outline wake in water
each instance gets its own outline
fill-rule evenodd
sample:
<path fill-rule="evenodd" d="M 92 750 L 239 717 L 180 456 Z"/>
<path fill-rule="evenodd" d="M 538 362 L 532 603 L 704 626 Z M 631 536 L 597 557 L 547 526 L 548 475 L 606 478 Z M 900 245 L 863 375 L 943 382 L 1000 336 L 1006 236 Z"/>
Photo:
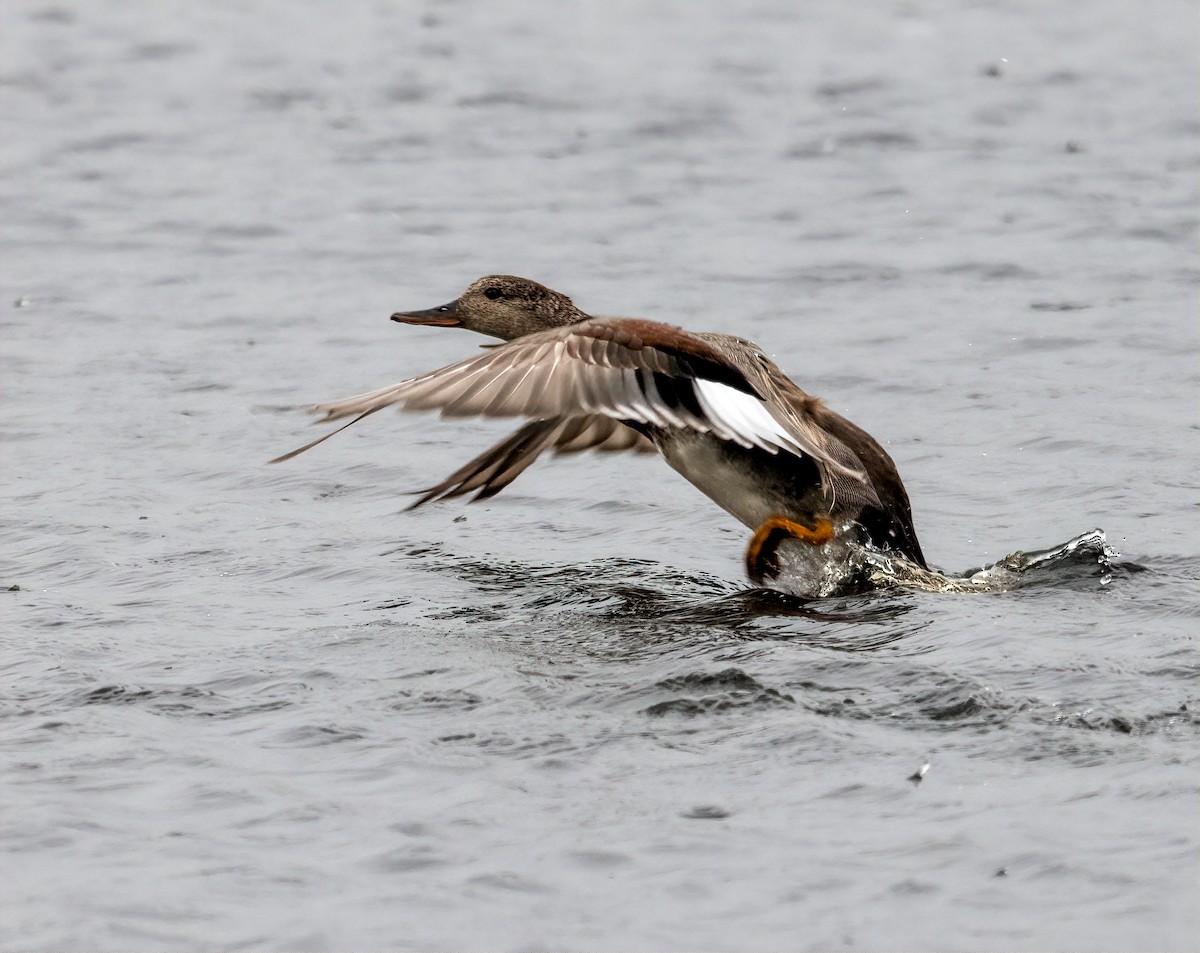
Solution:
<path fill-rule="evenodd" d="M 1083 580 L 1097 580 L 1102 587 L 1112 579 L 1112 559 L 1120 554 L 1108 546 L 1103 529 L 1093 529 L 1056 546 L 1041 550 L 1013 552 L 995 563 L 953 574 L 937 570 L 927 570 L 901 557 L 850 544 L 835 553 L 826 552 L 819 560 L 813 558 L 813 548 L 793 546 L 781 559 L 783 569 L 773 587 L 794 595 L 811 598 L 837 595 L 865 589 L 897 586 L 929 592 L 964 593 L 1001 592 L 1036 585 L 1064 585 Z"/>

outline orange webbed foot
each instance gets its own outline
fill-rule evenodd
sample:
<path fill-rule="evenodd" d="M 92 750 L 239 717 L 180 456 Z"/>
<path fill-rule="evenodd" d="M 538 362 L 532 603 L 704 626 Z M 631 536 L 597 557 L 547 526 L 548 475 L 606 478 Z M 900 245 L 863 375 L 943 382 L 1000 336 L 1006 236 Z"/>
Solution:
<path fill-rule="evenodd" d="M 781 568 L 778 557 L 778 548 L 786 539 L 795 539 L 815 545 L 823 545 L 834 538 L 833 523 L 825 518 L 819 518 L 811 528 L 795 521 L 779 516 L 773 516 L 764 522 L 754 533 L 747 548 L 745 559 L 747 572 L 751 581 L 762 586 L 766 580 L 777 576 Z"/>

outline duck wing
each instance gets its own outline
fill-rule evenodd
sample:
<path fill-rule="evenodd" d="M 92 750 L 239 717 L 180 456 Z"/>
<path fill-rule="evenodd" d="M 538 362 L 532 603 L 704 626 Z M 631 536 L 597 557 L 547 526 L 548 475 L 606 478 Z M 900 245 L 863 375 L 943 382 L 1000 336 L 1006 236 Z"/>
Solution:
<path fill-rule="evenodd" d="M 605 452 L 633 451 L 638 452 L 656 452 L 655 446 L 643 435 L 614 419 L 596 415 L 532 421 L 467 463 L 436 485 L 420 492 L 421 497 L 408 508 L 413 509 L 427 502 L 461 496 L 476 491 L 473 500 L 481 500 L 495 495 L 512 482 L 547 449 L 562 454 L 594 449 Z"/>
<path fill-rule="evenodd" d="M 758 372 L 752 380 L 745 371 L 749 360 L 729 343 L 741 340 L 720 335 L 695 335 L 665 324 L 633 319 L 592 318 L 578 323 L 531 334 L 487 349 L 484 353 L 388 387 L 313 408 L 323 422 L 353 417 L 342 429 L 390 405 L 407 411 L 436 410 L 447 416 L 525 417 L 540 422 L 582 417 L 603 418 L 655 428 L 687 428 L 747 447 L 811 456 L 823 467 L 852 474 L 856 472 L 834 457 L 818 430 L 790 422 L 769 406 L 774 401 L 769 381 Z M 272 462 L 284 461 L 320 443 L 332 433 Z M 534 441 L 533 430 L 523 439 Z"/>
<path fill-rule="evenodd" d="M 831 501 L 847 512 L 854 513 L 872 537 L 898 550 L 923 567 L 926 563 L 914 527 L 910 501 L 893 459 L 869 433 L 832 410 L 821 400 L 806 393 L 789 378 L 753 343 L 729 336 L 702 334 L 703 339 L 727 338 L 724 347 L 758 391 L 762 393 L 771 412 L 800 444 L 817 444 L 834 465 L 824 465 L 818 460 L 823 485 Z"/>
<path fill-rule="evenodd" d="M 870 488 L 869 469 L 857 453 L 824 424 L 831 413 L 821 399 L 808 394 L 799 387 L 753 342 L 730 335 L 702 332 L 694 336 L 721 350 L 744 377 L 759 397 L 765 410 L 782 430 L 795 452 L 807 453 L 816 462 L 824 484 L 830 488 L 851 483 Z"/>

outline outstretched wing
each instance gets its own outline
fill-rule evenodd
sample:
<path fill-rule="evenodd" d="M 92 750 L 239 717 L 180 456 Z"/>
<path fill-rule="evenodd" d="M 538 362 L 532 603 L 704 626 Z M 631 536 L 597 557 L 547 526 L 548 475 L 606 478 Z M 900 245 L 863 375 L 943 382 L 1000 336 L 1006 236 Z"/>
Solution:
<path fill-rule="evenodd" d="M 315 407 L 324 422 L 353 417 L 349 424 L 391 405 L 406 410 L 438 410 L 445 416 L 527 417 L 535 421 L 558 422 L 579 417 L 600 417 L 657 428 L 687 428 L 748 447 L 811 456 L 821 468 L 855 476 L 858 472 L 833 456 L 819 430 L 790 426 L 767 408 L 763 392 L 715 336 L 692 335 L 672 326 L 640 320 L 598 318 L 518 338 L 436 371 L 379 390 Z M 277 460 L 285 460 L 320 443 L 325 436 Z M 532 432 L 520 431 L 526 441 L 533 441 Z M 498 454 L 508 441 L 492 449 Z"/>
<path fill-rule="evenodd" d="M 641 434 L 616 420 L 596 415 L 532 421 L 464 465 L 438 484 L 421 492 L 421 497 L 408 508 L 412 509 L 431 501 L 461 496 L 476 491 L 473 500 L 485 499 L 498 493 L 533 463 L 543 451 L 552 450 L 557 453 L 573 453 L 592 449 L 607 452 L 633 451 L 640 452 L 656 452 L 655 446 Z"/>

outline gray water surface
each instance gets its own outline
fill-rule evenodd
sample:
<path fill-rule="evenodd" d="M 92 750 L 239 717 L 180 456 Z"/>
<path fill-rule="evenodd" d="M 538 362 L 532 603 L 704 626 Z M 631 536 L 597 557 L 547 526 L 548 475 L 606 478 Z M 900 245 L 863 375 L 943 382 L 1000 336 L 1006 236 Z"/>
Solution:
<path fill-rule="evenodd" d="M 1170 950 L 1197 948 L 1200 343 L 1197 332 L 1197 12 L 1186 0 L 937 4 L 747 3 L 522 2 L 81 4 L 10 0 L 0 18 L 0 314 L 3 351 L 0 748 L 0 948 L 7 950 L 541 950 Z M 543 460 L 494 501 L 403 510 L 410 498 L 506 432 L 506 424 L 380 414 L 282 467 L 264 462 L 312 437 L 300 407 L 391 383 L 475 352 L 471 334 L 390 324 L 391 311 L 438 305 L 485 272 L 521 273 L 569 293 L 586 311 L 640 316 L 755 338 L 798 382 L 877 436 L 898 460 L 928 557 L 954 571 L 1105 528 L 1115 568 L 1000 594 L 881 593 L 806 603 L 746 587 L 740 563 L 747 532 L 653 457 Z"/>

